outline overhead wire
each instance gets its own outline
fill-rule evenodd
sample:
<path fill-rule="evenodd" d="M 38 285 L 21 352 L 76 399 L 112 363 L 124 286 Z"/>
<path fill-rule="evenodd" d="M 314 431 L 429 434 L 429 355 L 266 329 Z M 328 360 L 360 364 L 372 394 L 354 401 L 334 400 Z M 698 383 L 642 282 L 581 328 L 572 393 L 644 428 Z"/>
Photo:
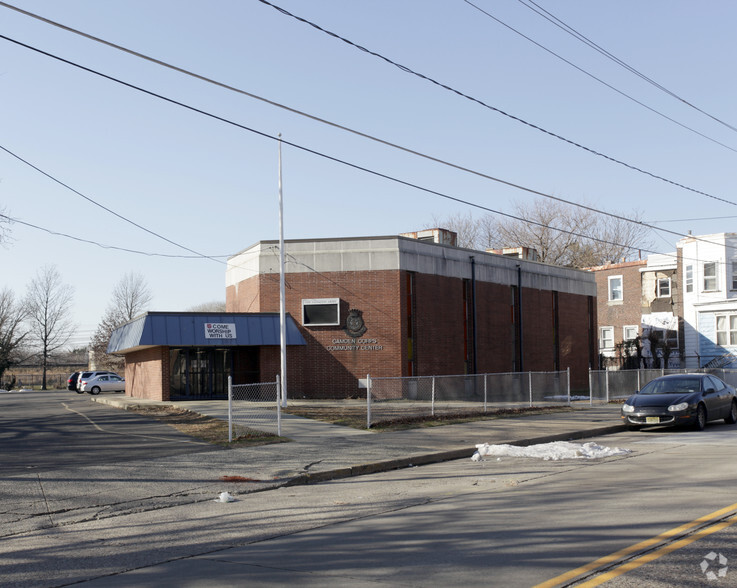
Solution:
<path fill-rule="evenodd" d="M 587 37 L 538 4 L 532 0 L 518 0 L 521 4 L 539 15 L 596 51 L 648 83 L 687 106 L 710 118 L 720 124 L 733 131 L 737 131 L 736 127 L 711 114 L 682 97 L 622 60 Z"/>
<path fill-rule="evenodd" d="M 574 236 L 609 245 L 633 249 L 631 246 L 601 239 L 564 229 L 551 226 L 497 210 L 410 182 L 304 146 L 258 130 L 248 126 L 141 87 L 79 64 L 0 34 L 0 38 L 116 83 L 194 112 L 265 138 L 290 146 L 296 149 L 395 183 L 488 212 L 537 226 L 548 228 Z M 170 243 L 203 257 L 210 257 L 178 244 L 136 223 L 96 202 L 0 145 L 1 149 L 49 178 L 96 205 L 106 210 L 117 217 L 141 229 Z M 523 186 L 502 181 L 505 184 L 530 193 L 549 198 L 614 218 L 649 228 L 646 223 L 563 199 Z M 655 230 L 681 237 L 688 236 L 678 232 L 655 227 Z M 657 253 L 643 248 L 641 250 L 650 253 Z M 222 263 L 219 259 L 213 260 Z"/>
<path fill-rule="evenodd" d="M 544 128 L 489 104 L 481 100 L 396 62 L 380 54 L 355 43 L 304 18 L 293 14 L 265 0 L 258 1 L 273 8 L 283 14 L 312 27 L 321 32 L 345 43 L 359 50 L 386 62 L 400 70 L 420 78 L 470 101 L 557 139 L 612 162 L 675 186 L 733 205 L 737 205 L 737 203 L 707 193 L 690 187 L 610 156 Z M 725 147 L 737 153 L 737 149 L 719 143 Z"/>
<path fill-rule="evenodd" d="M 731 151 L 737 152 L 737 149 L 719 141 L 661 112 L 626 93 L 591 73 L 526 35 L 480 7 L 469 0 L 462 0 L 467 4 L 520 36 L 584 74 L 602 84 L 608 88 L 657 115 L 697 135 Z"/>
<path fill-rule="evenodd" d="M 104 249 L 111 249 L 136 254 L 154 257 L 176 258 L 187 259 L 200 259 L 205 258 L 212 259 L 229 257 L 226 255 L 213 256 L 193 255 L 179 255 L 149 252 L 111 245 L 106 244 L 53 230 L 22 220 L 16 217 L 11 217 L 0 213 L 0 218 L 38 230 L 42 231 L 54 236 L 60 236 L 83 243 L 97 246 Z"/>
<path fill-rule="evenodd" d="M 233 86 L 196 73 L 89 34 L 14 6 L 6 2 L 0 1 L 0 5 L 53 26 L 166 68 L 216 86 L 251 98 L 306 118 L 430 161 L 490 180 L 516 187 L 516 185 L 492 176 L 391 142 L 288 106 Z M 423 78 L 435 84 L 478 103 L 507 117 L 596 155 L 658 180 L 691 192 L 725 203 L 737 206 L 737 203 L 666 178 L 624 162 L 572 141 L 480 101 L 413 71 L 363 47 L 326 30 L 311 22 L 296 16 L 281 8 L 264 0 L 258 0 L 286 15 L 301 21 L 370 54 L 374 55 L 403 70 Z M 55 58 L 57 57 L 4 36 L 0 37 Z M 541 193 L 541 196 L 550 197 Z"/>
<path fill-rule="evenodd" d="M 89 197 L 28 161 L 4 146 L 0 144 L 0 149 L 46 177 L 52 181 L 60 185 L 96 206 L 102 209 L 121 220 L 134 226 L 141 230 L 170 244 L 194 254 L 199 257 L 210 258 L 210 256 L 200 253 L 190 248 L 180 244 L 154 231 L 143 226 Z M 213 260 L 220 262 L 219 260 Z"/>

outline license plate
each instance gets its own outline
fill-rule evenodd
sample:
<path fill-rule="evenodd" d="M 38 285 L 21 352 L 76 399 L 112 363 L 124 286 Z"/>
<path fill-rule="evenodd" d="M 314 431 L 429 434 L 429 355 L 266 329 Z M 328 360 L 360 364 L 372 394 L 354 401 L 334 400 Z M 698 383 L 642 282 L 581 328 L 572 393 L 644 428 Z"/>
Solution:
<path fill-rule="evenodd" d="M 660 417 L 646 417 L 646 423 L 649 424 L 659 424 L 660 422 Z"/>

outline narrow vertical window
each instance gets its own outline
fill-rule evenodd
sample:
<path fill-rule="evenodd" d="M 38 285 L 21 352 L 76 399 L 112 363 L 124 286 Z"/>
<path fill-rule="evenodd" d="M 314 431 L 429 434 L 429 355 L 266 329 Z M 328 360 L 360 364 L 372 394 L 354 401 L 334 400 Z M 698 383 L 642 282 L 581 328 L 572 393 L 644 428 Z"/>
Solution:
<path fill-rule="evenodd" d="M 685 291 L 688 293 L 693 292 L 693 280 L 694 282 L 693 273 L 693 265 L 687 265 L 685 269 Z"/>
<path fill-rule="evenodd" d="M 623 301 L 622 276 L 610 276 L 608 279 L 608 289 L 609 295 L 608 297 L 609 301 Z"/>
<path fill-rule="evenodd" d="M 703 291 L 713 291 L 717 290 L 717 281 L 716 262 L 704 262 L 703 285 Z"/>

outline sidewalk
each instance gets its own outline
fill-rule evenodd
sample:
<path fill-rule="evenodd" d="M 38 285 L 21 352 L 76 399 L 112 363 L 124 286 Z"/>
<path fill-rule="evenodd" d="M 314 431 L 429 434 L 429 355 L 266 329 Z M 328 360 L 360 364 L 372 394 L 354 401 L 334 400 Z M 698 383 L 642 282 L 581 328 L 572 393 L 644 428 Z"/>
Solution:
<path fill-rule="evenodd" d="M 478 443 L 507 444 L 523 446 L 554 441 L 583 439 L 615 433 L 626 429 L 619 418 L 619 406 L 600 406 L 574 409 L 566 412 L 483 420 L 466 423 L 379 433 L 331 424 L 282 413 L 282 435 L 293 442 L 248 449 L 233 449 L 240 454 L 247 452 L 249 468 L 264 473 L 280 485 L 304 484 L 456 459 L 471 458 Z M 124 396 L 95 396 L 92 400 L 122 409 L 137 405 L 165 404 L 175 406 L 227 421 L 227 401 L 160 402 L 136 399 Z M 290 405 L 295 406 L 310 401 L 290 400 Z M 277 453 L 279 463 L 270 468 Z"/>

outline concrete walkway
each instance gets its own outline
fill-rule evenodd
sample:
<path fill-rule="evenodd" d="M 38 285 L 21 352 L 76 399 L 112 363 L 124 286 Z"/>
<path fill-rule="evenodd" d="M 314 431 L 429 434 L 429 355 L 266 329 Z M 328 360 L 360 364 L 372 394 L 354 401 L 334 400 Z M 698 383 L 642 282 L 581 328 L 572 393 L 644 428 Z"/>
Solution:
<path fill-rule="evenodd" d="M 583 439 L 626 430 L 620 419 L 618 406 L 587 407 L 565 412 L 475 421 L 466 423 L 379 433 L 331 424 L 282 413 L 282 436 L 291 439 L 292 443 L 255 448 L 237 448 L 232 451 L 248 455 L 247 462 L 260 471 L 269 471 L 269 477 L 291 485 L 326 480 L 454 459 L 471 458 L 478 443 L 526 445 L 553 441 Z M 124 396 L 101 396 L 91 399 L 123 409 L 138 405 L 167 404 L 224 420 L 228 418 L 227 401 L 160 402 L 135 399 Z M 274 461 L 273 449 L 278 449 L 278 464 L 270 472 L 269 464 Z M 294 400 L 289 405 L 296 406 L 311 402 Z M 286 478 L 286 464 L 294 464 Z"/>

